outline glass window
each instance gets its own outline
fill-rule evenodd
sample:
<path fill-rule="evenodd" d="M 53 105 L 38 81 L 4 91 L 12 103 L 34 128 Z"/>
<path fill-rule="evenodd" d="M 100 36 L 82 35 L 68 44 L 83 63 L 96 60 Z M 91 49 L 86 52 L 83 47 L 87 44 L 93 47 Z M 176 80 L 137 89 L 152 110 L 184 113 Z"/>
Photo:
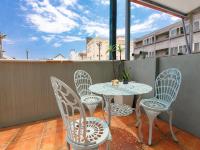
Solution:
<path fill-rule="evenodd" d="M 183 28 L 184 27 L 180 27 L 180 34 L 183 34 L 184 33 Z"/>
<path fill-rule="evenodd" d="M 177 55 L 178 53 L 178 47 L 172 47 L 170 50 L 170 55 Z"/>
<path fill-rule="evenodd" d="M 194 43 L 194 52 L 198 52 L 199 50 L 199 43 Z"/>
<path fill-rule="evenodd" d="M 183 46 L 179 46 L 178 54 L 179 53 L 183 53 Z"/>
<path fill-rule="evenodd" d="M 172 29 L 170 32 L 170 37 L 175 37 L 177 34 L 177 29 Z"/>
<path fill-rule="evenodd" d="M 169 49 L 169 55 L 171 55 L 172 57 L 174 48 L 173 47 Z"/>
<path fill-rule="evenodd" d="M 199 21 L 195 21 L 193 27 L 194 32 L 195 31 L 198 31 L 199 29 Z"/>
<path fill-rule="evenodd" d="M 147 57 L 154 57 L 154 51 L 149 51 Z"/>
<path fill-rule="evenodd" d="M 180 34 L 180 28 L 177 28 L 177 35 Z"/>
<path fill-rule="evenodd" d="M 143 42 L 144 45 L 147 45 L 147 39 L 144 39 Z"/>

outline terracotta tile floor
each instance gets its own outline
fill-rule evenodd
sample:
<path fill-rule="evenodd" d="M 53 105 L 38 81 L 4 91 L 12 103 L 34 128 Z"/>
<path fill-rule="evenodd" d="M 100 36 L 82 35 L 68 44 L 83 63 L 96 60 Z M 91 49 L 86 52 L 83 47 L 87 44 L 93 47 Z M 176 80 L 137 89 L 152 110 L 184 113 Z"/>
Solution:
<path fill-rule="evenodd" d="M 142 144 L 137 142 L 137 129 L 134 125 L 135 119 L 135 112 L 131 115 L 126 117 L 112 117 L 112 125 L 111 130 L 112 136 L 111 149 L 114 150 L 200 150 L 200 139 L 188 133 L 176 128 L 174 130 L 179 141 L 180 142 L 176 143 L 172 139 L 170 135 L 168 124 L 160 120 L 155 121 L 157 125 L 153 129 L 153 145 L 151 146 L 146 145 L 148 137 L 148 121 L 145 115 L 142 116 L 143 124 L 143 128 L 144 142 L 146 143 Z M 28 124 L 26 124 L 9 128 L 0 129 L 0 150 L 66 150 L 65 143 L 65 132 L 61 118 L 56 118 L 49 120 L 45 120 Z M 98 111 L 95 116 L 102 118 L 102 112 Z M 101 145 L 99 150 L 105 150 L 105 145 Z"/>

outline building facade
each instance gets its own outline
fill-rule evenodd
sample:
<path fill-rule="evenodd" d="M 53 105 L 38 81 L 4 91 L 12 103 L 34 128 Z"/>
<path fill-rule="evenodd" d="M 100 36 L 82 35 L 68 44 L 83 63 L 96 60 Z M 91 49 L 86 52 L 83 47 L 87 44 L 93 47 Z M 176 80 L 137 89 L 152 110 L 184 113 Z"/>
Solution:
<path fill-rule="evenodd" d="M 109 47 L 109 43 L 108 39 L 104 38 L 87 38 L 86 41 L 86 55 L 87 53 L 86 59 L 89 60 L 109 60 L 109 53 L 107 52 Z M 124 60 L 125 58 L 125 37 L 123 36 L 118 36 L 117 39 L 117 45 L 120 45 L 123 50 L 121 54 L 121 59 Z M 132 54 L 133 51 L 133 41 L 131 41 L 130 46 L 130 50 Z M 120 53 L 117 51 L 116 55 L 116 59 L 119 60 L 120 58 Z"/>
<path fill-rule="evenodd" d="M 140 38 L 134 40 L 134 50 L 133 55 L 135 59 L 139 58 L 152 57 L 156 56 L 157 57 L 164 56 L 168 56 L 182 54 L 187 54 L 188 52 L 186 45 L 186 40 L 185 40 L 183 27 L 182 20 L 178 22 L 173 24 L 146 35 Z M 200 13 L 198 13 L 193 16 L 193 44 L 192 53 L 200 52 Z M 185 23 L 187 37 L 189 41 L 189 37 L 190 27 L 189 20 L 186 20 Z"/>

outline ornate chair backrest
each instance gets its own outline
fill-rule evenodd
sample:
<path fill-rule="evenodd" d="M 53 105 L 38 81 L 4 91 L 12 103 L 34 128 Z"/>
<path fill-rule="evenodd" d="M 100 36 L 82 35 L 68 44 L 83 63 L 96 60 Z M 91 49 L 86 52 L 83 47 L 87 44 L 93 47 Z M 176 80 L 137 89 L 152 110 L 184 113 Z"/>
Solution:
<path fill-rule="evenodd" d="M 181 73 L 178 69 L 174 68 L 170 68 L 165 70 L 159 74 L 156 80 L 155 85 L 156 96 L 158 99 L 164 101 L 169 107 L 174 100 L 175 100 L 179 90 L 181 82 L 181 77 L 182 79 Z"/>
<path fill-rule="evenodd" d="M 55 77 L 51 77 L 51 81 L 54 92 L 59 109 L 64 123 L 65 127 L 67 130 L 67 135 L 68 137 L 72 142 L 77 144 L 82 143 L 87 143 L 86 134 L 86 125 L 85 127 L 86 120 L 86 116 L 84 108 L 78 97 L 74 91 L 68 86 L 63 82 Z M 76 116 L 75 114 L 76 112 Z"/>
<path fill-rule="evenodd" d="M 89 86 L 92 85 L 92 80 L 90 76 L 86 71 L 82 70 L 77 70 L 76 72 L 75 70 L 74 77 L 74 81 L 77 92 L 78 93 L 80 97 L 87 95 L 91 95 L 92 93 L 93 92 L 89 91 Z"/>

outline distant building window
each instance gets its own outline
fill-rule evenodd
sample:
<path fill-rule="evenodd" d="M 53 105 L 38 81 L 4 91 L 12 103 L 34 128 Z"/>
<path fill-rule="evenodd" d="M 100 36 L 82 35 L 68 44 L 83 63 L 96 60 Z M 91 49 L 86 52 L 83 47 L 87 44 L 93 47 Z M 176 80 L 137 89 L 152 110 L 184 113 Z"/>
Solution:
<path fill-rule="evenodd" d="M 154 57 L 155 56 L 155 52 L 153 51 L 149 51 L 147 55 L 147 57 Z"/>
<path fill-rule="evenodd" d="M 177 55 L 178 53 L 178 47 L 175 47 L 173 53 L 173 55 Z"/>
<path fill-rule="evenodd" d="M 184 34 L 184 32 L 183 27 L 180 27 L 180 34 Z"/>
<path fill-rule="evenodd" d="M 170 37 L 175 37 L 184 33 L 183 27 L 177 27 L 179 28 L 175 28 L 171 30 L 170 31 Z"/>
<path fill-rule="evenodd" d="M 147 44 L 149 44 L 149 38 L 147 38 Z"/>
<path fill-rule="evenodd" d="M 199 47 L 200 49 L 200 44 L 199 46 L 200 43 L 194 43 L 194 52 L 199 52 L 200 51 Z"/>
<path fill-rule="evenodd" d="M 169 54 L 170 55 L 177 55 L 178 53 L 178 47 L 172 47 L 171 49 L 170 47 Z"/>
<path fill-rule="evenodd" d="M 144 39 L 143 41 L 143 45 L 147 45 L 147 39 Z"/>
<path fill-rule="evenodd" d="M 170 37 L 174 37 L 177 36 L 177 29 L 172 29 L 170 32 Z"/>
<path fill-rule="evenodd" d="M 186 45 L 181 45 L 183 46 L 179 46 L 178 53 L 186 54 L 187 50 L 187 49 Z"/>
<path fill-rule="evenodd" d="M 149 37 L 143 40 L 143 45 L 148 45 L 154 43 L 154 37 L 152 36 L 150 37 Z"/>
<path fill-rule="evenodd" d="M 152 38 L 152 43 L 156 42 L 155 41 L 155 38 L 153 36 Z"/>
<path fill-rule="evenodd" d="M 183 49 L 183 46 L 179 46 L 179 48 L 178 53 L 182 53 Z"/>
<path fill-rule="evenodd" d="M 200 26 L 199 21 L 195 21 L 193 25 L 193 31 L 197 31 L 200 30 Z"/>

